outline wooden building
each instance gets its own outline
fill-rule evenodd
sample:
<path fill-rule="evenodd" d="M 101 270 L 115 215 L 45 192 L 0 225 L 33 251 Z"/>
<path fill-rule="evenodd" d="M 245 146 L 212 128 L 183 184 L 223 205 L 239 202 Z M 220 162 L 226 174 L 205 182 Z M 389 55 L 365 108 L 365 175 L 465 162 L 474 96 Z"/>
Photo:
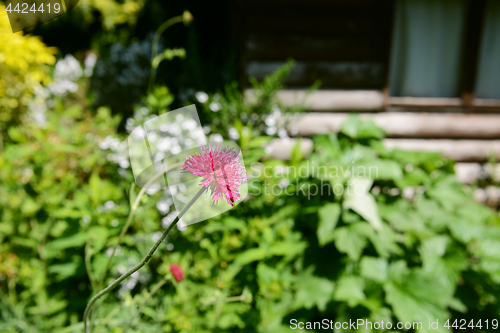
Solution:
<path fill-rule="evenodd" d="M 442 151 L 445 155 L 458 161 L 481 162 L 493 155 L 500 159 L 500 1 L 496 0 L 243 0 L 238 3 L 238 26 L 240 33 L 240 68 L 242 81 L 251 76 L 261 79 L 291 58 L 297 62 L 286 82 L 288 88 L 280 93 L 284 102 L 292 102 L 305 93 L 305 89 L 317 80 L 322 82 L 321 88 L 309 96 L 306 103 L 310 112 L 294 125 L 294 134 L 303 136 L 336 131 L 350 111 L 372 119 L 389 133 L 387 145 L 409 149 Z"/>

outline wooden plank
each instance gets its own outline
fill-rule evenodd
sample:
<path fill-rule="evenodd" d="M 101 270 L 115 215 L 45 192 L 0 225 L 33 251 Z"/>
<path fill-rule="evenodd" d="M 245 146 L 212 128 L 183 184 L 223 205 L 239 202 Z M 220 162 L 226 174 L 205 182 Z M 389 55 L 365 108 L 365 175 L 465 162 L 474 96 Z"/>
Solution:
<path fill-rule="evenodd" d="M 433 140 L 411 139 L 385 139 L 384 142 L 385 146 L 391 149 L 395 149 L 395 148 L 412 151 L 428 151 L 441 152 L 446 157 L 458 161 L 485 161 L 494 156 L 496 159 L 500 159 L 500 140 Z"/>
<path fill-rule="evenodd" d="M 462 103 L 460 98 L 426 98 L 404 97 L 390 97 L 386 106 L 384 102 L 384 93 L 380 90 L 347 90 L 325 89 L 317 90 L 308 94 L 306 89 L 284 89 L 277 93 L 283 103 L 290 105 L 293 104 L 306 102 L 309 111 L 371 111 L 384 109 L 390 112 L 415 112 L 419 113 L 423 112 L 442 113 L 500 113 L 500 100 L 486 99 L 475 99 L 472 107 L 465 107 Z M 250 95 L 250 90 L 246 93 Z"/>
<path fill-rule="evenodd" d="M 291 160 L 291 153 L 298 139 L 292 138 L 280 139 L 276 138 L 276 139 L 271 140 L 270 144 L 265 148 L 266 153 L 276 159 L 285 160 Z M 300 146 L 302 153 L 307 158 L 311 153 L 313 149 L 313 143 L 311 139 L 307 138 L 300 138 Z"/>
<path fill-rule="evenodd" d="M 382 62 L 387 59 L 387 49 L 389 41 L 387 36 L 310 36 L 286 34 L 287 35 L 275 34 L 250 34 L 245 43 L 246 58 L 249 60 L 268 61 L 283 61 L 290 57 L 297 61 L 327 61 L 331 62 L 344 61 L 365 61 Z"/>
<path fill-rule="evenodd" d="M 494 114 L 458 114 L 383 112 L 385 113 L 367 114 L 360 114 L 361 119 L 372 119 L 375 123 L 386 131 L 390 137 L 417 138 L 500 138 L 500 115 Z M 312 112 L 299 116 L 301 117 L 289 125 L 289 130 L 293 135 L 306 136 L 318 134 L 330 133 L 339 131 L 341 124 L 347 119 L 348 113 L 324 113 Z"/>
<path fill-rule="evenodd" d="M 483 162 L 492 156 L 496 156 L 497 159 L 500 158 L 500 140 L 433 140 L 411 139 L 383 139 L 384 145 L 390 149 L 401 149 L 411 151 L 421 151 L 440 152 L 445 157 L 461 162 Z M 272 140 L 266 150 L 271 157 L 284 160 L 289 160 L 291 156 L 291 152 L 297 140 L 293 138 L 281 139 L 277 138 Z M 301 138 L 301 147 L 303 154 L 307 157 L 312 152 L 313 146 L 312 140 L 307 138 Z M 491 168 L 490 174 L 500 178 L 500 168 Z M 470 179 L 470 175 L 463 175 L 463 179 Z M 465 172 L 471 172 L 470 170 Z M 464 172 L 464 170 L 459 171 Z"/>
<path fill-rule="evenodd" d="M 500 100 L 490 99 L 476 99 L 464 100 L 463 95 L 462 98 L 438 98 L 416 97 L 390 97 L 387 103 L 391 106 L 423 107 L 431 107 L 435 108 L 448 107 L 459 107 L 466 108 L 467 111 L 473 112 L 476 110 L 484 110 L 487 112 L 496 111 L 500 111 Z"/>
<path fill-rule="evenodd" d="M 406 106 L 429 107 L 451 107 L 462 106 L 462 98 L 436 98 L 428 97 L 430 98 L 424 97 L 389 97 L 388 104 L 392 106 Z"/>
<path fill-rule="evenodd" d="M 487 109 L 495 109 L 500 110 L 500 100 L 490 99 L 481 99 L 475 98 L 473 102 L 473 106 L 476 107 Z"/>
<path fill-rule="evenodd" d="M 308 87 L 318 80 L 321 80 L 321 86 L 325 88 L 344 89 L 381 89 L 384 85 L 386 65 L 380 62 L 297 62 L 292 69 L 290 74 L 285 78 L 284 83 L 289 87 Z M 246 63 L 246 77 L 254 77 L 259 80 L 263 80 L 268 75 L 272 73 L 285 64 L 285 61 L 261 62 L 250 61 Z"/>
<path fill-rule="evenodd" d="M 304 105 L 311 111 L 359 110 L 368 111 L 374 111 L 382 109 L 384 105 L 384 96 L 382 91 L 376 90 L 317 90 L 307 94 L 306 90 L 296 90 L 288 89 L 278 92 L 278 98 L 286 105 L 296 105 L 299 103 Z M 252 94 L 250 89 L 246 94 Z"/>

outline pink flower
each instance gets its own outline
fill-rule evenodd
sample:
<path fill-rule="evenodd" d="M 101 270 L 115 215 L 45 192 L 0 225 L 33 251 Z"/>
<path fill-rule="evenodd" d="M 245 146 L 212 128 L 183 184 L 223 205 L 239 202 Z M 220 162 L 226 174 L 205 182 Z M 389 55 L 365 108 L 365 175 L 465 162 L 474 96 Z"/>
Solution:
<path fill-rule="evenodd" d="M 176 264 L 170 264 L 170 270 L 175 279 L 178 283 L 181 282 L 183 278 L 185 278 L 184 272 L 180 266 Z"/>
<path fill-rule="evenodd" d="M 187 170 L 195 176 L 200 176 L 205 179 L 200 184 L 208 188 L 210 186 L 212 194 L 212 200 L 216 202 L 220 199 L 224 197 L 231 206 L 234 206 L 234 202 L 238 200 L 240 196 L 238 190 L 240 186 L 246 182 L 246 171 L 239 161 L 240 152 L 235 149 L 229 149 L 229 147 L 222 148 L 216 145 L 200 146 L 201 153 L 188 157 L 183 165 L 182 169 Z"/>

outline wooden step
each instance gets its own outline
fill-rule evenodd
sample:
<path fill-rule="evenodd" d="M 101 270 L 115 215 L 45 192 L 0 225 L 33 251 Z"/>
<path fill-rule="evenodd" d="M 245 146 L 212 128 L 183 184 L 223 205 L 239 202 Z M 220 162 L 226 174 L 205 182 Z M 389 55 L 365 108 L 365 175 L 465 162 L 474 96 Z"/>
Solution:
<path fill-rule="evenodd" d="M 441 152 L 443 156 L 457 161 L 475 161 L 479 162 L 488 160 L 493 155 L 496 159 L 500 159 L 500 140 L 448 140 L 450 139 L 436 140 L 410 139 L 385 139 L 384 144 L 391 149 L 397 148 L 412 151 L 430 151 Z"/>
<path fill-rule="evenodd" d="M 384 139 L 383 141 L 386 147 L 390 149 L 400 149 L 412 151 L 423 151 L 440 152 L 445 157 L 461 162 L 482 162 L 486 161 L 493 156 L 500 160 L 500 140 L 447 140 L 443 139 L 439 140 L 419 139 Z M 266 151 L 274 158 L 285 160 L 289 160 L 291 156 L 291 152 L 296 142 L 294 138 L 280 139 L 277 138 L 272 140 Z M 303 153 L 306 157 L 312 152 L 313 146 L 312 140 L 308 138 L 301 138 L 301 148 Z"/>
<path fill-rule="evenodd" d="M 284 89 L 279 91 L 277 95 L 279 100 L 286 106 L 291 106 L 299 104 L 305 105 L 308 111 L 354 112 L 358 111 L 363 112 L 375 111 L 406 112 L 455 113 L 500 113 L 500 100 L 474 99 L 472 106 L 465 107 L 460 98 L 426 98 L 404 97 L 386 97 L 382 90 L 346 90 L 326 89 L 316 90 L 310 93 L 305 89 Z M 249 98 L 253 95 L 252 89 L 247 89 L 245 93 Z M 258 77 L 264 75 L 256 68 Z M 272 70 L 278 68 L 270 65 Z"/>
<path fill-rule="evenodd" d="M 494 114 L 466 114 L 444 113 L 415 113 L 393 112 L 382 112 L 384 113 L 366 114 L 359 115 L 363 119 L 372 119 L 375 123 L 386 131 L 389 137 L 410 138 L 466 138 L 487 139 L 500 138 L 500 115 Z M 313 112 L 300 115 L 289 126 L 289 131 L 295 136 L 310 136 L 318 134 L 333 133 L 339 132 L 342 124 L 349 115 L 346 113 L 325 113 Z"/>
<path fill-rule="evenodd" d="M 384 105 L 384 96 L 382 91 L 376 90 L 317 90 L 308 94 L 305 90 L 293 89 L 281 90 L 278 94 L 278 98 L 286 105 L 295 105 L 301 103 L 306 106 L 308 110 L 313 111 L 358 110 L 363 111 L 372 111 L 381 110 Z"/>

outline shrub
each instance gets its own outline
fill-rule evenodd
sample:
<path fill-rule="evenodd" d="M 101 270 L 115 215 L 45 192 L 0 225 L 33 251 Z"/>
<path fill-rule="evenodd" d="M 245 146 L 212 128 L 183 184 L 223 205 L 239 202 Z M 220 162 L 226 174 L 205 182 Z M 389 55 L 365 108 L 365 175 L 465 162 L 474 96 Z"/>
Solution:
<path fill-rule="evenodd" d="M 29 101 L 33 97 L 34 91 L 40 87 L 49 83 L 51 79 L 49 65 L 53 65 L 56 59 L 54 55 L 57 52 L 55 48 L 45 46 L 39 38 L 34 36 L 23 36 L 22 32 L 16 33 L 12 33 L 5 6 L 1 4 L 0 9 L 0 126 L 0 130 L 3 128 L 2 123 L 10 122 L 13 117 L 19 119 L 20 114 L 25 112 Z"/>

